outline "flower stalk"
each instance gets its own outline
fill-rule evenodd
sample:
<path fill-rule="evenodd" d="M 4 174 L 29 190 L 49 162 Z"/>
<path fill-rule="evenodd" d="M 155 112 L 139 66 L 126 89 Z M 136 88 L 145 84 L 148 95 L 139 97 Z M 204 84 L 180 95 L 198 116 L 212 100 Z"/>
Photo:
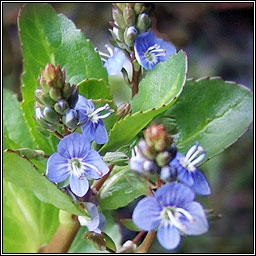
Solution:
<path fill-rule="evenodd" d="M 149 231 L 151 232 L 148 232 L 144 240 L 141 244 L 135 251 L 135 253 L 147 253 L 150 248 L 152 243 L 154 240 L 156 232 L 153 231 Z"/>

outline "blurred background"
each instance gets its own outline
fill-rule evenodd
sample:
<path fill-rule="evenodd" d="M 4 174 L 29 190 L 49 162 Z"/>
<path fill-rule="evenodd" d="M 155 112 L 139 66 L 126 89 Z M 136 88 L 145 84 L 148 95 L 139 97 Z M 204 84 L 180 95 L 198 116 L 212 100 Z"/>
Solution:
<path fill-rule="evenodd" d="M 187 52 L 189 59 L 189 78 L 199 78 L 205 76 L 220 76 L 225 80 L 237 82 L 253 90 L 253 58 L 254 48 L 253 39 L 254 3 L 146 3 L 150 9 L 150 13 L 153 23 L 153 31 L 160 37 L 171 42 L 179 49 L 183 49 Z M 212 189 L 212 194 L 206 198 L 198 198 L 207 209 L 213 209 L 217 217 L 210 219 L 210 229 L 207 234 L 196 237 L 184 237 L 180 246 L 174 253 L 254 253 L 254 188 L 253 157 L 253 127 L 251 126 L 247 133 L 225 151 L 218 156 L 205 163 L 201 168 L 206 174 Z M 108 30 L 111 17 L 111 3 L 51 3 L 58 13 L 63 13 L 76 24 L 99 50 L 105 51 L 104 46 L 111 38 Z M 19 99 L 22 99 L 20 92 L 20 76 L 22 72 L 22 57 L 16 22 L 18 11 L 23 3 L 3 3 L 3 86 L 17 94 Z M 130 94 L 128 87 L 117 87 L 118 77 L 110 80 L 113 92 L 117 100 L 121 102 L 126 101 Z M 136 201 L 124 208 L 119 209 L 116 213 L 116 219 L 131 217 Z M 160 247 L 156 240 L 148 253 L 171 253 Z M 121 227 L 124 242 L 137 234 Z"/>

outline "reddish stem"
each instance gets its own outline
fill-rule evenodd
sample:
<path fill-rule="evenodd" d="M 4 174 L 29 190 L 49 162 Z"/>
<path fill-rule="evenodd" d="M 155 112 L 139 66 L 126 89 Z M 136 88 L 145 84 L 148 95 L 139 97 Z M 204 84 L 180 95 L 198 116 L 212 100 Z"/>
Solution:
<path fill-rule="evenodd" d="M 143 236 L 146 232 L 144 231 L 140 231 L 134 239 L 132 240 L 134 244 L 137 244 L 139 241 Z"/>
<path fill-rule="evenodd" d="M 109 172 L 96 182 L 96 183 L 91 187 L 97 191 L 99 191 L 102 186 L 110 174 L 114 166 L 115 165 L 112 165 L 108 168 L 110 169 Z"/>

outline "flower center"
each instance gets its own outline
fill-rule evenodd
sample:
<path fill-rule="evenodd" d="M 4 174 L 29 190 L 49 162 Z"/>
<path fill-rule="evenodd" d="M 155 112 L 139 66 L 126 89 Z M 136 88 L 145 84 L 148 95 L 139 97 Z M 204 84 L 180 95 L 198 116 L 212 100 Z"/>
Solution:
<path fill-rule="evenodd" d="M 192 172 L 196 170 L 196 165 L 203 161 L 204 158 L 206 153 L 203 149 L 202 147 L 197 144 L 195 144 L 195 145 L 191 147 L 184 158 L 180 159 L 180 164 L 189 171 L 193 171 Z"/>
<path fill-rule="evenodd" d="M 82 159 L 77 158 L 73 158 L 71 159 L 70 159 L 68 164 L 69 166 L 69 171 L 77 177 L 79 178 L 84 177 L 83 163 L 82 165 L 81 160 Z"/>
<path fill-rule="evenodd" d="M 87 111 L 88 118 L 94 123 L 97 123 L 99 119 L 103 119 L 108 117 L 108 116 L 114 112 L 115 111 L 109 108 L 111 107 L 107 104 L 104 104 L 106 105 L 100 107 L 96 109 L 89 108 Z M 108 111 L 105 114 L 101 115 L 98 114 L 103 111 Z"/>
<path fill-rule="evenodd" d="M 158 57 L 163 56 L 167 55 L 166 54 L 166 50 L 159 47 L 161 46 L 157 44 L 154 45 L 148 48 L 144 55 L 145 57 L 148 61 L 148 62 L 153 63 L 157 63 L 158 61 Z"/>
<path fill-rule="evenodd" d="M 194 222 L 195 220 L 189 212 L 182 208 L 170 207 L 166 207 L 162 210 L 161 214 L 162 224 L 167 226 L 168 224 L 172 226 L 174 226 L 182 231 L 185 231 L 186 229 L 186 225 L 180 221 L 182 217 L 184 218 L 190 222 Z"/>

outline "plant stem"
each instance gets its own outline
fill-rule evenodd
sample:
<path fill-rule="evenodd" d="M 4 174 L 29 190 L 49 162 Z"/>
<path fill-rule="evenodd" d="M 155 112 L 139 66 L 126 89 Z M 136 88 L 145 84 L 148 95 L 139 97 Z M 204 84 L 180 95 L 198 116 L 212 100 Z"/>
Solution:
<path fill-rule="evenodd" d="M 140 231 L 134 239 L 132 240 L 134 244 L 137 244 L 142 237 L 145 233 L 145 231 Z"/>
<path fill-rule="evenodd" d="M 109 165 L 109 170 L 110 168 L 109 172 L 100 179 L 94 184 L 92 188 L 96 190 L 96 191 L 100 191 L 99 190 L 102 186 L 110 174 L 114 166 L 115 165 L 111 165 L 110 167 Z"/>
<path fill-rule="evenodd" d="M 61 217 L 61 213 L 65 215 L 65 220 L 63 221 L 60 217 L 60 222 L 59 226 L 54 235 L 52 239 L 49 243 L 45 248 L 39 248 L 40 252 L 43 253 L 67 253 L 67 252 L 71 245 L 76 235 L 78 230 L 79 230 L 80 224 L 77 216 L 70 214 L 61 210 L 60 211 L 60 215 Z"/>
<path fill-rule="evenodd" d="M 132 83 L 132 98 L 138 93 L 138 89 L 139 79 L 141 71 L 141 67 L 137 72 L 135 69 L 133 64 L 133 68 Z"/>
<path fill-rule="evenodd" d="M 157 234 L 153 231 L 149 231 L 151 232 L 148 232 L 144 240 L 141 244 L 135 251 L 135 253 L 147 253 L 155 237 L 155 234 Z"/>

